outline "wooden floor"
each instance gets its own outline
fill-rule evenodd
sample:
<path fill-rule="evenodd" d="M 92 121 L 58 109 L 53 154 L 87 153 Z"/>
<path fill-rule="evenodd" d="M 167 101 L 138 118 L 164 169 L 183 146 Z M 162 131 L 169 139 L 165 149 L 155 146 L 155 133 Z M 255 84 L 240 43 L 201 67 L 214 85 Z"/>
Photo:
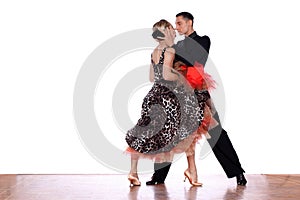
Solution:
<path fill-rule="evenodd" d="M 300 175 L 247 175 L 248 182 L 247 186 L 236 186 L 235 179 L 228 179 L 223 175 L 198 175 L 204 185 L 201 187 L 191 187 L 188 182 L 183 182 L 183 176 L 169 175 L 164 185 L 150 186 L 146 186 L 145 183 L 151 175 L 143 175 L 139 177 L 142 182 L 142 186 L 138 187 L 129 187 L 129 183 L 126 175 L 0 175 L 0 200 L 79 200 L 94 199 L 119 200 L 123 199 L 136 200 L 144 199 L 149 200 L 153 199 L 160 200 L 178 200 L 187 199 L 192 200 L 197 199 L 208 200 L 238 200 L 243 199 L 256 200 L 273 200 L 300 199 Z"/>

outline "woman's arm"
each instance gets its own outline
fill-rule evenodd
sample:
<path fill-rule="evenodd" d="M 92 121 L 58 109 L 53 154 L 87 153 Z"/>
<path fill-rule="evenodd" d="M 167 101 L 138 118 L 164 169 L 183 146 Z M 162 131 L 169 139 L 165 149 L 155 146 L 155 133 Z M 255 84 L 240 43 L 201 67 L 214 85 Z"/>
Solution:
<path fill-rule="evenodd" d="M 176 70 L 173 69 L 173 63 L 175 55 L 175 50 L 172 48 L 168 48 L 165 53 L 164 57 L 163 72 L 163 77 L 166 81 L 167 80 L 173 81 L 178 79 L 179 77 L 178 71 L 177 73 Z"/>
<path fill-rule="evenodd" d="M 154 73 L 153 64 L 150 64 L 150 68 L 149 72 L 150 70 L 149 74 L 149 78 L 150 82 L 154 82 Z"/>

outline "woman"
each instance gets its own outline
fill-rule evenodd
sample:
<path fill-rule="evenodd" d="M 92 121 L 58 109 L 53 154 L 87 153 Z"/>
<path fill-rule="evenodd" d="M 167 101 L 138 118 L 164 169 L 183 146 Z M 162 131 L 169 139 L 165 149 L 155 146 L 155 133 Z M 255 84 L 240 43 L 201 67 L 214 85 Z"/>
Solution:
<path fill-rule="evenodd" d="M 154 82 L 153 86 L 146 96 L 143 101 L 142 108 L 141 117 L 135 126 L 127 132 L 125 140 L 129 146 L 126 152 L 131 154 L 131 169 L 128 178 L 130 185 L 137 186 L 141 185 L 137 172 L 137 164 L 140 157 L 154 159 L 156 163 L 172 161 L 174 153 L 180 153 L 185 152 L 187 156 L 188 168 L 184 173 L 185 177 L 189 179 L 190 183 L 195 186 L 201 186 L 202 184 L 197 182 L 197 172 L 194 157 L 195 150 L 194 149 L 196 141 L 202 136 L 196 131 L 204 117 L 204 111 L 199 108 L 198 102 L 193 90 L 183 76 L 177 71 L 173 69 L 173 63 L 175 54 L 175 50 L 167 46 L 164 40 L 159 38 L 164 37 L 164 30 L 168 27 L 173 28 L 172 36 L 175 40 L 175 31 L 171 24 L 165 20 L 161 20 L 153 25 L 153 38 L 158 42 L 158 46 L 156 47 L 151 55 L 150 76 L 150 81 Z"/>

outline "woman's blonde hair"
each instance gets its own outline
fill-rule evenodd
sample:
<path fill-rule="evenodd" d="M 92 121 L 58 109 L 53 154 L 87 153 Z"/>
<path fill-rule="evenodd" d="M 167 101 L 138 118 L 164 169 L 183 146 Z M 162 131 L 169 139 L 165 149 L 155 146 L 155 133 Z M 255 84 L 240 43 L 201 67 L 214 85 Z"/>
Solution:
<path fill-rule="evenodd" d="M 173 27 L 171 23 L 164 19 L 159 20 L 161 21 L 156 22 L 153 26 L 153 30 L 159 28 L 164 27 L 162 28 Z"/>
<path fill-rule="evenodd" d="M 158 37 L 164 37 L 164 34 L 158 29 L 161 28 L 159 29 L 164 29 L 168 27 L 173 27 L 167 20 L 163 19 L 159 20 L 161 21 L 156 22 L 153 26 L 152 30 L 153 30 L 152 36 L 154 39 L 161 40 L 163 40 Z"/>

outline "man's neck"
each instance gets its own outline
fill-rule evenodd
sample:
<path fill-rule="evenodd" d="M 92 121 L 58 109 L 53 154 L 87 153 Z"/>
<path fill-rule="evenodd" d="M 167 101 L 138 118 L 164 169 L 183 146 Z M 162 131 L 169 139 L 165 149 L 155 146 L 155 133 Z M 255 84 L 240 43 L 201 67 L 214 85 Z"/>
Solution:
<path fill-rule="evenodd" d="M 184 35 L 187 37 L 193 33 L 194 31 L 194 29 L 192 28 Z"/>

